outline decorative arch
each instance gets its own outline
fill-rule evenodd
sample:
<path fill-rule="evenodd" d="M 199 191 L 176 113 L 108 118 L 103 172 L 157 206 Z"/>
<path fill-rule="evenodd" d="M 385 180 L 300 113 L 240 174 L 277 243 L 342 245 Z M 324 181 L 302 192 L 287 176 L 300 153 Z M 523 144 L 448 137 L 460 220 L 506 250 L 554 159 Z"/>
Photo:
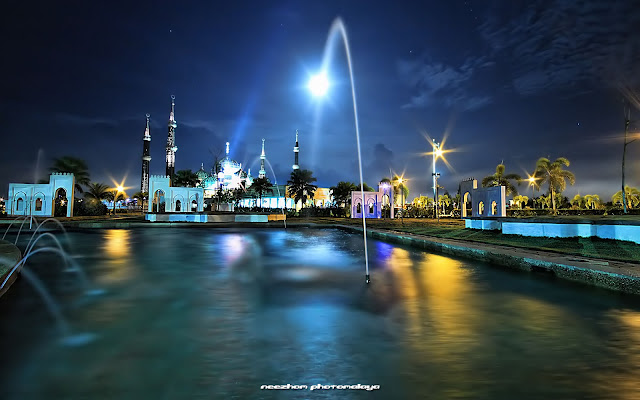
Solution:
<path fill-rule="evenodd" d="M 164 213 L 166 210 L 165 193 L 163 190 L 159 189 L 154 192 L 152 204 L 153 204 L 153 208 L 152 209 L 154 213 Z"/>
<path fill-rule="evenodd" d="M 472 214 L 471 205 L 471 196 L 470 192 L 465 192 L 462 198 L 461 216 L 463 217 L 467 217 L 471 215 Z"/>
<path fill-rule="evenodd" d="M 371 198 L 370 197 L 367 201 L 368 214 L 372 216 L 375 212 L 375 200 Z"/>
<path fill-rule="evenodd" d="M 483 215 L 485 207 L 483 200 L 478 203 L 478 215 Z"/>
<path fill-rule="evenodd" d="M 18 215 L 25 215 L 29 214 L 43 216 L 48 216 L 69 217 L 73 215 L 74 191 L 74 186 L 75 178 L 73 174 L 67 173 L 52 173 L 49 177 L 49 183 L 28 184 L 26 183 L 9 183 L 9 198 L 7 202 L 9 214 Z"/>
<path fill-rule="evenodd" d="M 497 202 L 495 201 L 494 200 L 491 204 L 491 215 L 496 215 L 497 213 Z"/>
<path fill-rule="evenodd" d="M 25 210 L 25 201 L 22 197 L 19 197 L 16 199 L 16 203 L 15 208 L 16 212 L 24 212 Z"/>
<path fill-rule="evenodd" d="M 42 213 L 45 199 L 45 194 L 41 192 L 39 192 L 34 195 L 35 198 L 34 203 L 34 212 L 37 212 Z"/>
<path fill-rule="evenodd" d="M 173 210 L 171 211 L 177 212 L 181 212 L 185 210 L 182 210 L 184 201 L 184 197 L 182 195 L 178 194 L 173 196 Z"/>
<path fill-rule="evenodd" d="M 54 216 L 63 216 L 68 215 L 68 211 L 69 203 L 67 195 L 67 189 L 61 186 L 55 189 L 54 192 L 53 204 Z"/>

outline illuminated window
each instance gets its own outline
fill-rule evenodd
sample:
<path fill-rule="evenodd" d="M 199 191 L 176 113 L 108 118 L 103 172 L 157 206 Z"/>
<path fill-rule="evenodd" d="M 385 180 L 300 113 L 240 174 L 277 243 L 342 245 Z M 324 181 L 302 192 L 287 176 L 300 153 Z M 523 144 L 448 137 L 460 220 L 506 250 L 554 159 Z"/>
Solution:
<path fill-rule="evenodd" d="M 42 208 L 43 202 L 41 198 L 37 198 L 35 202 L 35 211 L 42 211 Z"/>
<path fill-rule="evenodd" d="M 484 204 L 482 201 L 478 203 L 478 214 L 481 215 L 484 213 Z"/>
<path fill-rule="evenodd" d="M 492 215 L 496 215 L 497 213 L 497 205 L 496 201 L 493 201 L 492 204 Z"/>

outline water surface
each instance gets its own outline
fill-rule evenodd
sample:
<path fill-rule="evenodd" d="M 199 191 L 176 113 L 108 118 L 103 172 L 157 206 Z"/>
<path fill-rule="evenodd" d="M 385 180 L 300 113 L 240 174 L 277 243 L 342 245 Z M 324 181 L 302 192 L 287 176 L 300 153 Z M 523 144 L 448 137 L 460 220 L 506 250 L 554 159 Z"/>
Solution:
<path fill-rule="evenodd" d="M 235 399 L 305 398 L 375 399 L 636 399 L 640 397 L 640 301 L 635 297 L 425 252 L 370 239 L 369 246 L 372 285 L 364 285 L 364 255 L 361 236 L 334 230 L 237 230 L 177 229 L 103 230 L 69 234 L 69 243 L 90 277 L 108 293 L 93 300 L 80 296 L 72 275 L 60 272 L 62 264 L 55 256 L 41 256 L 29 264 L 59 300 L 75 331 L 96 333 L 98 340 L 76 348 L 61 347 L 54 323 L 25 279 L 20 279 L 0 301 L 0 352 L 0 399 Z M 286 384 L 299 385 L 380 385 L 380 390 L 265 391 L 260 385 Z"/>

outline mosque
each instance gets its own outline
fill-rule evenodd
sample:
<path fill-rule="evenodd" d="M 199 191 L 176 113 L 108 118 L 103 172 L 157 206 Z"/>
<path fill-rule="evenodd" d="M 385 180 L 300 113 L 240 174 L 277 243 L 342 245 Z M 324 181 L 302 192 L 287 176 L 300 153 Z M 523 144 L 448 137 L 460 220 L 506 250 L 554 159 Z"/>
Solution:
<path fill-rule="evenodd" d="M 229 191 L 241 188 L 244 192 L 243 199 L 237 204 L 242 207 L 285 208 L 294 208 L 298 209 L 302 206 L 287 195 L 287 185 L 274 185 L 272 193 L 262 194 L 262 206 L 250 188 L 254 180 L 250 169 L 244 170 L 242 164 L 229 157 L 230 145 L 227 141 L 226 146 L 225 157 L 216 163 L 210 172 L 205 171 L 203 162 L 196 174 L 198 181 L 196 187 L 202 189 L 205 203 L 211 203 L 213 198 L 220 190 Z M 171 108 L 168 125 L 168 133 L 166 147 L 166 161 L 165 176 L 172 177 L 175 173 L 175 161 L 178 148 L 175 142 L 177 123 L 175 119 L 175 97 L 171 96 Z M 151 141 L 148 113 L 143 140 L 142 171 L 140 192 L 149 193 L 150 140 Z M 328 188 L 318 188 L 315 193 L 314 198 L 308 200 L 307 205 L 313 205 L 317 207 L 329 207 L 333 202 Z M 266 177 L 265 162 L 266 157 L 265 148 L 265 139 L 262 139 L 262 151 L 260 157 L 261 162 L 258 177 L 262 178 Z M 299 136 L 296 130 L 295 145 L 293 149 L 294 155 L 294 163 L 291 170 L 299 170 Z M 221 210 L 231 210 L 233 205 L 225 204 Z"/>

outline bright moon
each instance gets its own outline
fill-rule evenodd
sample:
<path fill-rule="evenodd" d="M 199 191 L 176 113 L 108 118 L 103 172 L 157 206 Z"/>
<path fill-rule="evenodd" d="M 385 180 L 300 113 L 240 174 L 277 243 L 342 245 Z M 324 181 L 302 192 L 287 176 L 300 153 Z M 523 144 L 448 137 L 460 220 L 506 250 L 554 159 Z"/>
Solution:
<path fill-rule="evenodd" d="M 320 73 L 311 77 L 308 86 L 313 95 L 317 97 L 320 97 L 325 95 L 327 91 L 329 86 L 329 82 L 327 77 L 324 73 Z"/>

